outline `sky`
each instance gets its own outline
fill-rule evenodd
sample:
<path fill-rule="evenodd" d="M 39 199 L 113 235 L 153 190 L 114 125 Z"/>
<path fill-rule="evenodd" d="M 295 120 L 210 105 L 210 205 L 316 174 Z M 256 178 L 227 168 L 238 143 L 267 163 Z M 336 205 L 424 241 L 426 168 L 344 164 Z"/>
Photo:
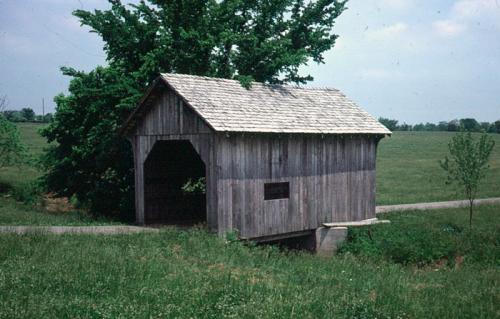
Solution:
<path fill-rule="evenodd" d="M 469 117 L 491 122 L 500 119 L 500 0 L 438 0 L 428 1 L 406 0 L 350 0 L 347 5 L 348 9 L 339 17 L 333 31 L 339 38 L 334 48 L 325 54 L 325 64 L 312 64 L 302 67 L 301 72 L 311 74 L 315 79 L 309 86 L 338 88 L 375 117 L 387 117 L 411 124 Z M 58 71 L 61 65 L 87 71 L 106 64 L 103 43 L 98 36 L 84 27 L 71 14 L 74 9 L 103 9 L 109 6 L 105 0 L 0 0 L 0 95 L 7 94 L 10 110 L 31 107 L 38 113 L 42 114 L 42 99 L 45 99 L 45 112 L 54 112 L 53 96 L 67 91 L 69 80 Z"/>

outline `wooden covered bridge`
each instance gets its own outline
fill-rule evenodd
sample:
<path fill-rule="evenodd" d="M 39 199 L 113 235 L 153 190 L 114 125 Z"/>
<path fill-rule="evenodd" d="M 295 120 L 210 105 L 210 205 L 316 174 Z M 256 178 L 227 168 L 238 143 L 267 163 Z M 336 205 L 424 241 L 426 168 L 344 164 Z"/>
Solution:
<path fill-rule="evenodd" d="M 255 239 L 270 239 L 302 233 L 316 229 L 325 223 L 366 220 L 375 217 L 375 173 L 377 141 L 391 132 L 336 89 L 316 89 L 255 83 L 247 90 L 238 81 L 177 74 L 162 74 L 154 82 L 124 126 L 125 133 L 133 145 L 135 169 L 136 221 L 140 224 L 168 223 L 175 224 L 206 222 L 209 228 L 222 234 L 230 230 L 237 230 L 242 238 Z M 206 192 L 197 194 L 183 192 L 182 187 L 188 180 L 206 179 Z"/>

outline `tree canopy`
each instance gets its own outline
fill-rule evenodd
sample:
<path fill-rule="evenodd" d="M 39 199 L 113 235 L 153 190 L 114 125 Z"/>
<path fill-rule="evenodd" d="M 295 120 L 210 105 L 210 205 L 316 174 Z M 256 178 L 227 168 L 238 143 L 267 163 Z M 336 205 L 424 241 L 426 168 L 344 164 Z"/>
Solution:
<path fill-rule="evenodd" d="M 28 121 L 34 121 L 36 115 L 33 109 L 26 107 L 27 108 L 22 108 L 20 112 L 22 117 Z"/>
<path fill-rule="evenodd" d="M 310 1 L 298 0 L 243 0 L 207 1 L 193 0 L 163 1 L 157 0 L 143 1 L 136 5 L 125 6 L 118 0 L 110 0 L 111 10 L 97 10 L 93 12 L 78 10 L 73 12 L 83 23 L 101 36 L 104 41 L 108 61 L 139 80 L 142 85 L 149 83 L 160 71 L 228 78 L 240 77 L 249 77 L 257 81 L 278 83 L 285 82 L 303 83 L 312 79 L 310 75 L 299 75 L 299 67 L 311 60 L 320 63 L 324 61 L 323 53 L 333 46 L 338 36 L 331 32 L 335 20 L 345 8 L 345 1 L 327 0 Z"/>
<path fill-rule="evenodd" d="M 74 12 L 82 24 L 89 27 L 103 39 L 108 65 L 89 72 L 81 72 L 67 67 L 62 69 L 63 73 L 72 77 L 68 95 L 60 95 L 55 98 L 57 106 L 53 121 L 43 133 L 49 140 L 58 142 L 44 157 L 48 172 L 43 179 L 50 191 L 66 196 L 74 195 L 94 211 L 103 214 L 131 211 L 133 176 L 130 145 L 115 133 L 149 84 L 160 72 L 169 72 L 239 79 L 244 85 L 253 80 L 270 83 L 305 83 L 313 78 L 307 74 L 301 74 L 300 67 L 310 62 L 324 63 L 324 52 L 333 47 L 337 38 L 332 32 L 335 20 L 344 10 L 346 1 L 330 0 L 305 1 L 301 0 L 214 0 L 142 1 L 138 4 L 123 5 L 120 0 L 109 0 L 111 9 L 90 11 L 78 10 Z"/>

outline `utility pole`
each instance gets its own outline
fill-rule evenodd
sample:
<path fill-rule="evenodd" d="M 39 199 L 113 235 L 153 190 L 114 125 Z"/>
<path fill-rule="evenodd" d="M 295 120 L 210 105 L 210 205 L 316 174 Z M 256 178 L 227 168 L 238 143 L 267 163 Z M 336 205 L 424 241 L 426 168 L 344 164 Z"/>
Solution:
<path fill-rule="evenodd" d="M 45 114 L 44 109 L 44 98 L 42 98 L 42 122 L 44 119 Z"/>

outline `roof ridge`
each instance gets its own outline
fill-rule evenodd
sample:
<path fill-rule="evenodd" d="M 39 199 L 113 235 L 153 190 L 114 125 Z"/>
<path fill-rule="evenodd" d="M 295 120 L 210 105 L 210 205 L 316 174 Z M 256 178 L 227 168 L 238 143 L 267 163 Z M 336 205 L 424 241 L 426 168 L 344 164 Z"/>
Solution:
<path fill-rule="evenodd" d="M 297 84 L 286 84 L 268 83 L 256 81 L 251 81 L 252 85 L 260 85 L 266 87 L 283 87 L 288 88 L 305 90 L 312 91 L 316 90 L 319 91 L 329 91 L 342 92 L 336 88 L 330 87 L 323 87 L 305 86 L 301 86 Z M 239 81 L 235 79 L 221 78 L 205 76 L 197 75 L 186 74 L 176 73 L 160 73 L 160 75 L 168 80 L 168 76 L 181 77 L 191 78 L 196 79 L 202 79 L 212 81 L 219 81 L 235 83 L 239 83 Z"/>
<path fill-rule="evenodd" d="M 248 90 L 244 89 L 237 80 L 175 73 L 161 73 L 159 78 L 189 107 L 216 132 L 250 132 L 283 133 L 348 134 L 390 134 L 392 133 L 373 117 L 337 89 L 291 85 L 270 84 L 259 82 L 252 82 L 252 89 Z M 134 112 L 146 107 L 147 103 L 141 102 Z"/>

